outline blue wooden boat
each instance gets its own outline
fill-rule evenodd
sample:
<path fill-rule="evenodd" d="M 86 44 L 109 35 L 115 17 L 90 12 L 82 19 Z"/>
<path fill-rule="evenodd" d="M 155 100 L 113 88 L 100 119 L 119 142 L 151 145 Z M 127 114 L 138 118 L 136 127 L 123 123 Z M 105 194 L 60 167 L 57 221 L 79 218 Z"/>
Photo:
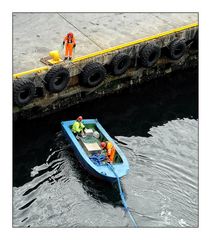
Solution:
<path fill-rule="evenodd" d="M 129 170 L 129 166 L 127 158 L 118 146 L 101 125 L 97 119 L 83 119 L 83 123 L 87 129 L 92 129 L 92 131 L 96 131 L 99 133 L 98 137 L 92 136 L 88 136 L 77 138 L 73 133 L 71 129 L 74 122 L 74 120 L 66 121 L 61 122 L 62 127 L 63 131 L 73 150 L 77 158 L 83 167 L 92 175 L 96 177 L 106 181 L 113 182 L 117 181 L 117 177 L 121 178 L 127 174 Z M 99 156 L 103 159 L 102 156 L 106 154 L 100 147 L 100 142 L 107 141 L 111 141 L 116 150 L 115 156 L 112 165 L 113 168 L 117 176 L 111 171 L 107 164 L 107 160 L 106 159 L 100 162 L 98 161 L 93 161 L 94 157 Z M 86 147 L 91 142 L 92 145 L 98 146 L 98 152 L 93 152 L 95 151 L 90 152 Z"/>

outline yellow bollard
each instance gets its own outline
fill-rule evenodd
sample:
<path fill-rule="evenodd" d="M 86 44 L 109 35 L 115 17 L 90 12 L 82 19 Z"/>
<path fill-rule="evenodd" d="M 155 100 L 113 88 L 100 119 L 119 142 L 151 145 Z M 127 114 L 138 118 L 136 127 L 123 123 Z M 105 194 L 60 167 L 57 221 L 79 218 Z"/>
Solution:
<path fill-rule="evenodd" d="M 49 56 L 53 58 L 47 61 L 50 63 L 53 64 L 57 64 L 63 61 L 60 56 L 59 51 L 55 50 L 50 52 L 49 51 Z"/>

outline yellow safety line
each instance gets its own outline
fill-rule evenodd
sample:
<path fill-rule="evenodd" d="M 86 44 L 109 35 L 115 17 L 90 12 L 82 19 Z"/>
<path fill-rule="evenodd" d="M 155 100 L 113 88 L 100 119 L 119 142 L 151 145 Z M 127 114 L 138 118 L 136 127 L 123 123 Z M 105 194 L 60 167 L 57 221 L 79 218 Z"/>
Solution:
<path fill-rule="evenodd" d="M 49 67 L 47 66 L 43 67 L 37 68 L 31 70 L 15 74 L 13 74 L 14 79 L 15 78 L 19 78 L 23 76 L 24 75 L 30 74 L 33 73 L 38 73 L 49 69 Z"/>
<path fill-rule="evenodd" d="M 178 32 L 191 28 L 199 26 L 198 25 L 198 23 L 194 23 L 174 29 L 170 30 L 154 35 L 140 39 L 127 43 L 116 46 L 100 51 L 95 52 L 81 57 L 76 58 L 71 62 L 76 62 L 80 61 L 93 57 L 97 56 L 110 52 L 121 49 L 127 47 L 131 46 L 144 42 L 148 41 L 161 37 Z"/>
<path fill-rule="evenodd" d="M 178 32 L 183 31 L 190 28 L 197 27 L 198 25 L 198 23 L 193 23 L 188 25 L 187 25 L 174 29 L 170 30 L 147 37 L 134 41 L 116 46 L 103 50 L 92 53 L 81 57 L 76 58 L 70 62 L 72 62 L 75 63 L 89 58 L 97 56 L 114 51 L 124 48 L 128 47 L 141 43 L 155 39 L 161 37 L 172 34 Z M 13 75 L 14 78 L 18 78 L 24 75 L 25 75 L 37 72 L 41 72 L 49 69 L 51 67 L 46 66 L 44 67 L 42 67 L 19 73 Z"/>

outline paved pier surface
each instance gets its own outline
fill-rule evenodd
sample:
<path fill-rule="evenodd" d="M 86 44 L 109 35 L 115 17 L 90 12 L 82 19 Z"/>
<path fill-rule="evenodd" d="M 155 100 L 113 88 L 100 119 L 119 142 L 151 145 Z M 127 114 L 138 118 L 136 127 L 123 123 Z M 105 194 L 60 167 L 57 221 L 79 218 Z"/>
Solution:
<path fill-rule="evenodd" d="M 77 45 L 74 57 L 78 57 L 97 51 L 146 37 L 186 25 L 198 21 L 198 13 L 13 13 L 13 73 L 16 73 L 43 66 L 44 65 L 40 62 L 40 58 L 47 56 L 50 51 L 55 50 L 60 50 L 61 54 L 63 54 L 62 45 L 63 38 L 67 32 L 72 32 L 75 34 Z"/>

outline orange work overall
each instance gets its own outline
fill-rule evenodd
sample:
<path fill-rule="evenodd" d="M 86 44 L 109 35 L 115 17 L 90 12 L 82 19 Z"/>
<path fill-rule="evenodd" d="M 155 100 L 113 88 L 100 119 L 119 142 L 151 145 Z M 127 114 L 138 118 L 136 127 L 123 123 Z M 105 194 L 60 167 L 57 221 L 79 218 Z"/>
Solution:
<path fill-rule="evenodd" d="M 111 142 L 107 142 L 106 149 L 107 147 L 107 155 L 111 163 L 114 161 L 114 158 L 116 150 L 115 149 L 112 143 Z"/>
<path fill-rule="evenodd" d="M 66 35 L 64 39 L 65 45 L 65 57 L 69 57 L 72 58 L 73 48 L 75 47 L 76 41 L 75 43 L 75 39 L 74 37 L 70 38 L 67 36 Z"/>

